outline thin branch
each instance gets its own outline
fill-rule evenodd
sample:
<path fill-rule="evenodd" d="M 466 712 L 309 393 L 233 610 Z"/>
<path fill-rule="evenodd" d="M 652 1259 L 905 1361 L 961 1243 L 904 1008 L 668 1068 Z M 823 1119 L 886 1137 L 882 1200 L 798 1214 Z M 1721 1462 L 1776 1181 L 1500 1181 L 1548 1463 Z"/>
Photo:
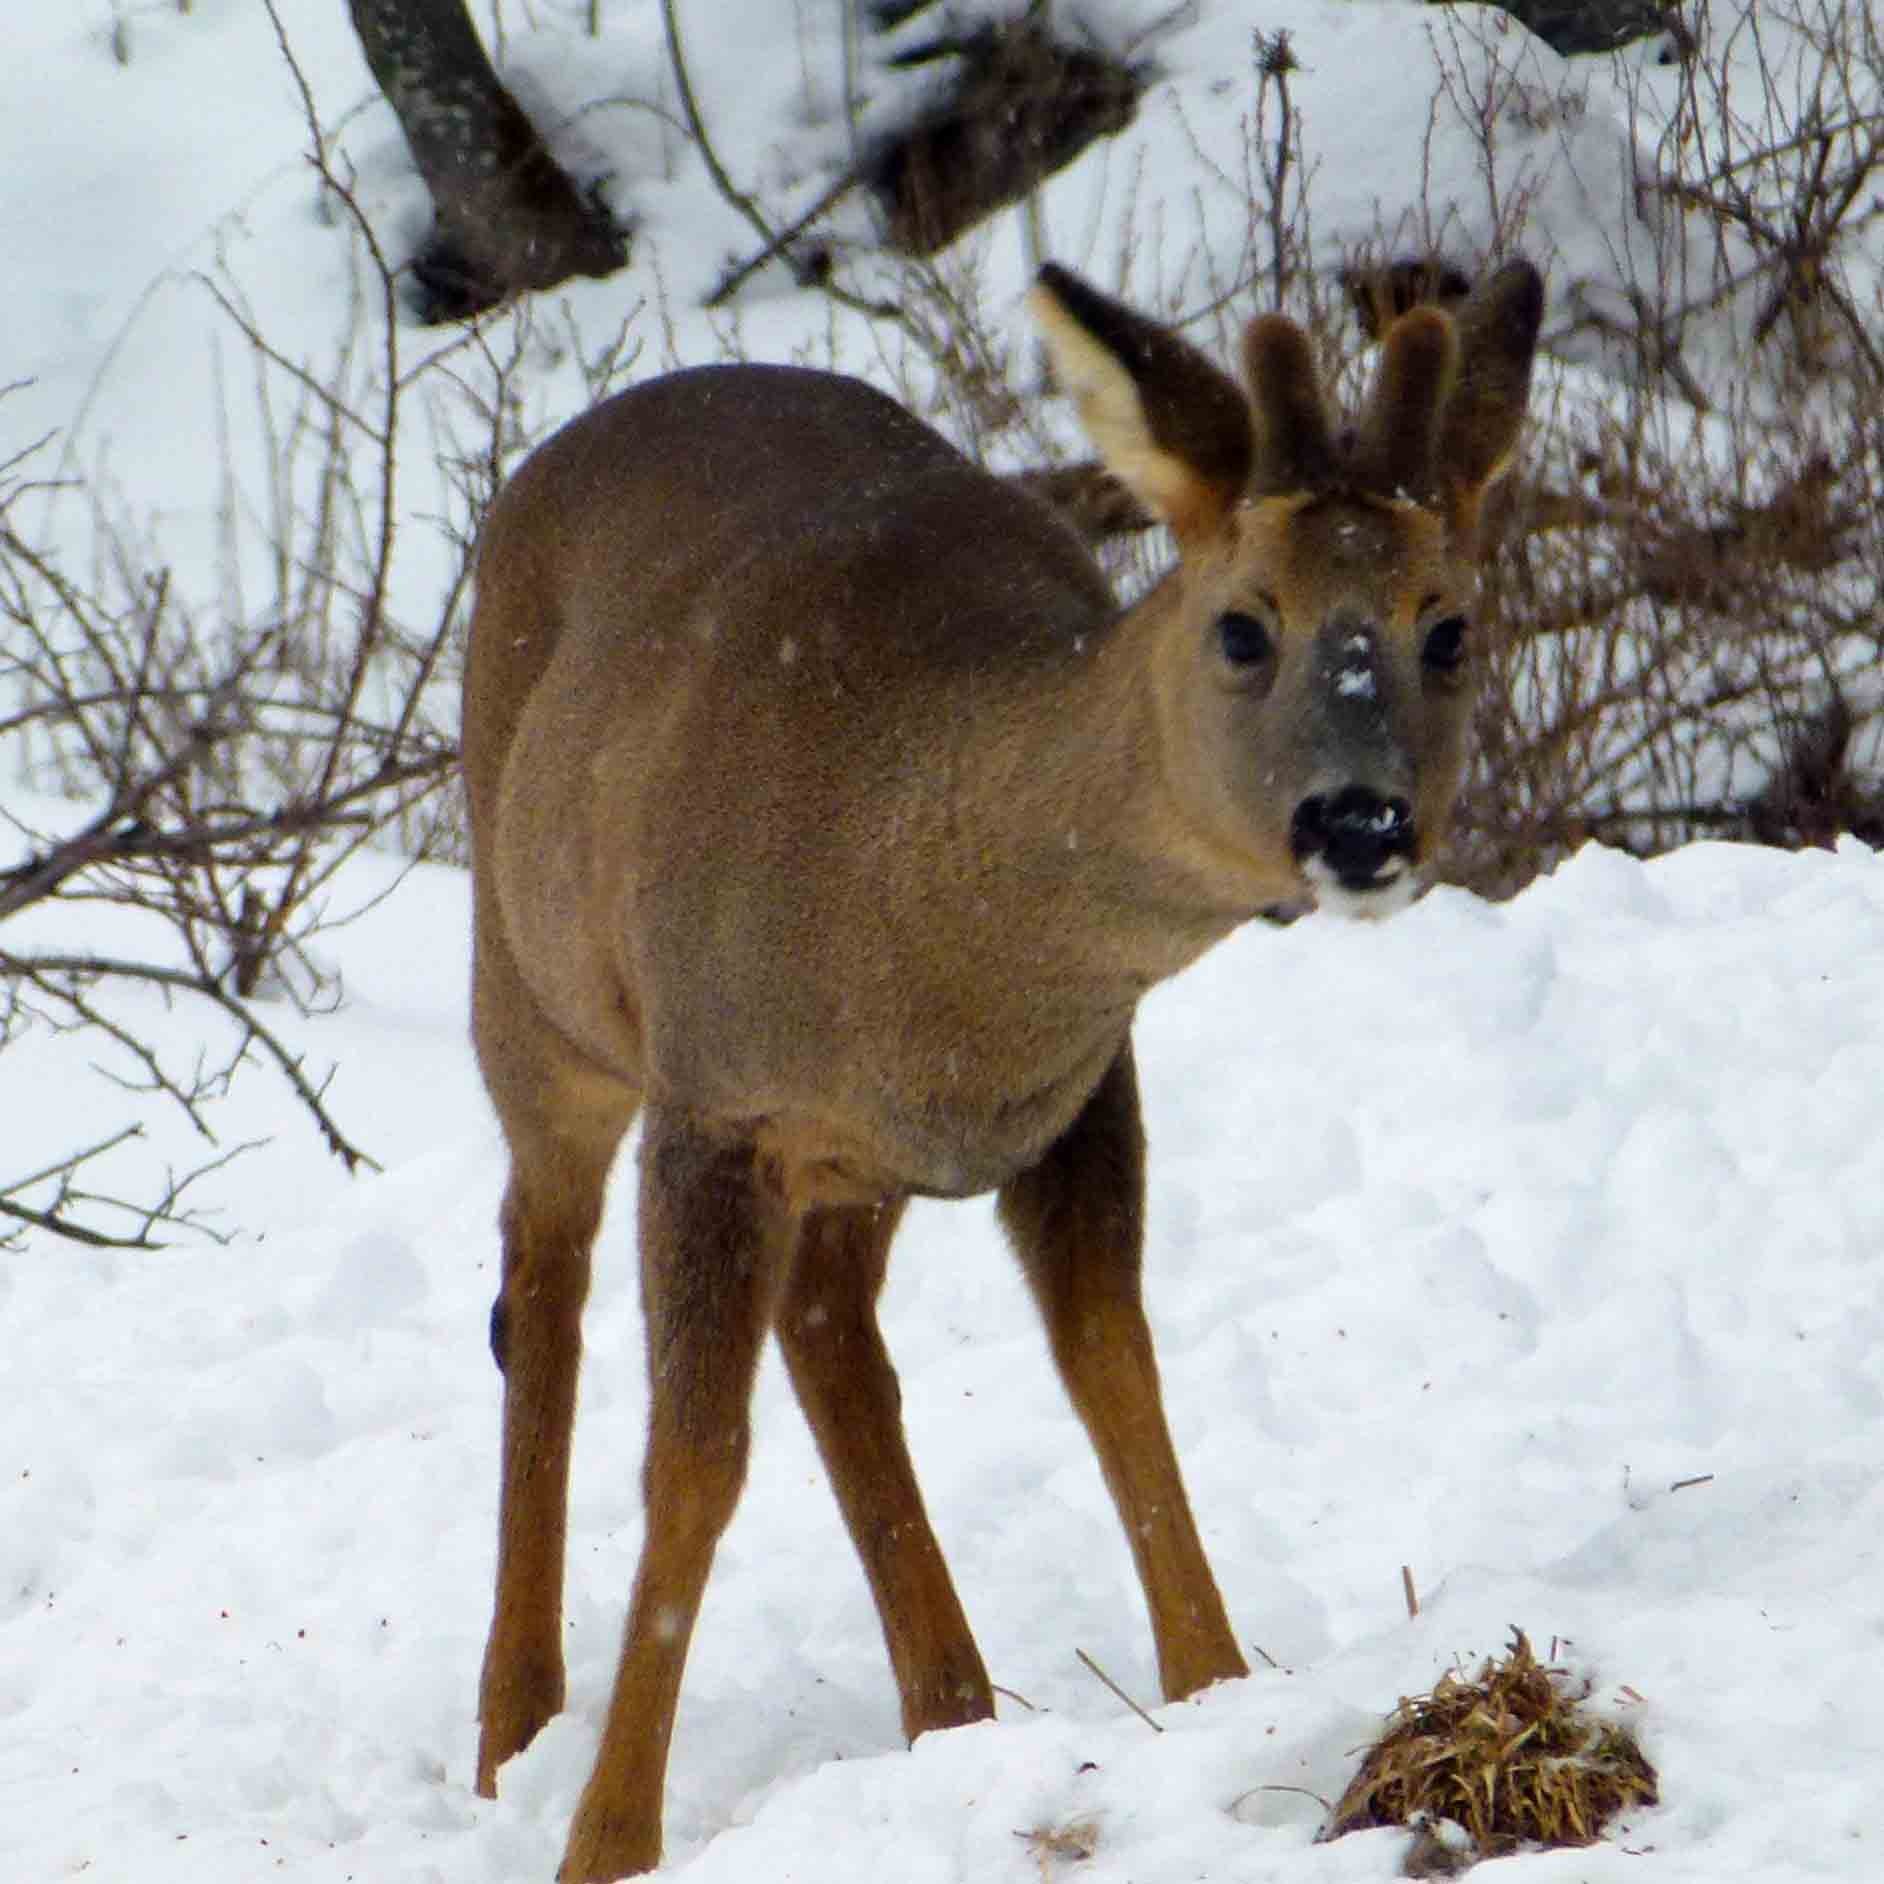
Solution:
<path fill-rule="evenodd" d="M 83 954 L 41 953 L 18 955 L 0 950 L 0 975 L 31 979 L 43 987 L 48 976 L 67 975 L 85 981 L 109 978 L 159 987 L 196 996 L 219 1008 L 236 1023 L 243 1036 L 235 1057 L 237 1063 L 254 1044 L 269 1058 L 315 1121 L 329 1147 L 351 1173 L 362 1165 L 376 1171 L 383 1168 L 342 1133 L 324 1105 L 325 1081 L 317 1088 L 303 1070 L 303 1060 L 257 1017 L 249 1003 L 227 991 L 214 976 L 197 970 L 171 968 L 132 959 Z M 73 998 L 69 990 L 52 990 L 67 1000 Z"/>
<path fill-rule="evenodd" d="M 776 235 L 753 199 L 740 191 L 721 162 L 701 112 L 692 84 L 680 37 L 677 0 L 662 0 L 663 19 L 670 61 L 687 127 L 719 195 L 754 228 L 763 246 L 760 262 L 778 253 L 791 234 Z M 827 279 L 817 284 L 821 290 L 842 305 L 867 316 L 901 321 L 902 312 L 894 303 L 873 303 Z M 731 292 L 731 285 L 723 281 L 708 306 L 716 305 Z M 850 186 L 849 180 L 840 179 L 839 195 Z"/>
<path fill-rule="evenodd" d="M 1081 1648 L 1075 1648 L 1077 1657 L 1093 1675 L 1155 1732 L 1162 1734 L 1165 1730 L 1147 1711 L 1128 1694 Z"/>
<path fill-rule="evenodd" d="M 152 1239 L 152 1230 L 161 1224 L 187 1228 L 216 1238 L 197 1213 L 178 1208 L 185 1190 L 203 1176 L 226 1165 L 234 1157 L 255 1148 L 254 1143 L 237 1146 L 179 1178 L 171 1175 L 159 1197 L 143 1205 L 83 1188 L 74 1180 L 85 1166 L 144 1133 L 135 1123 L 30 1175 L 10 1181 L 0 1191 L 0 1217 L 90 1248 L 156 1250 L 167 1246 Z M 138 1227 L 132 1234 L 114 1234 L 77 1219 L 72 1210 L 88 1206 L 137 1219 Z M 57 1184 L 54 1196 L 45 1207 L 33 1207 L 17 1201 L 23 1193 L 47 1183 Z M 0 1236 L 0 1244 L 13 1240 Z"/>
<path fill-rule="evenodd" d="M 749 278 L 774 259 L 784 256 L 791 243 L 862 181 L 861 171 L 854 167 L 845 172 L 795 220 L 775 235 L 768 237 L 758 252 L 726 273 L 704 302 L 706 308 L 716 308 L 724 304 Z"/>
<path fill-rule="evenodd" d="M 738 189 L 720 161 L 698 105 L 681 44 L 676 0 L 662 0 L 663 20 L 670 61 L 687 127 L 715 186 L 722 198 L 752 226 L 763 243 L 770 245 L 777 239 L 754 201 Z"/>

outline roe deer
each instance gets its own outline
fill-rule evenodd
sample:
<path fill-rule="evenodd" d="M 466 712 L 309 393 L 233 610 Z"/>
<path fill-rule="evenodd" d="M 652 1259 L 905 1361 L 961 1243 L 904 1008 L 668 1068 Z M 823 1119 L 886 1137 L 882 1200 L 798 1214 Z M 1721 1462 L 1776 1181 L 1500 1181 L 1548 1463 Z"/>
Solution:
<path fill-rule="evenodd" d="M 651 1402 L 643 1475 L 646 1528 L 612 1700 L 559 1876 L 583 1884 L 653 1868 L 676 1695 L 710 1561 L 742 1487 L 755 1365 L 774 1330 L 877 1603 L 908 1736 L 992 1715 L 991 1685 L 924 1511 L 875 1314 L 889 1246 L 908 1197 L 994 1191 L 1072 1403 L 1090 1436 L 1140 1574 L 1167 1700 L 1247 1672 L 1179 1479 L 1139 1289 L 1144 1149 L 1130 1035 L 1139 998 L 1249 917 L 1316 901 L 1370 914 L 1403 904 L 1446 826 L 1467 740 L 1478 510 L 1520 432 L 1543 297 L 1537 273 L 1520 261 L 1491 276 L 1454 314 L 1419 307 L 1395 323 L 1355 427 L 1330 422 L 1304 333 L 1280 315 L 1255 319 L 1243 342 L 1249 395 L 1179 338 L 1049 267 L 1032 302 L 1059 374 L 1108 466 L 1175 534 L 1178 566 L 1123 614 L 1071 529 L 861 382 L 808 370 L 739 365 L 684 371 L 631 388 L 573 421 L 516 472 L 485 527 L 465 691 L 464 750 L 474 841 L 476 1048 L 511 1154 L 492 1345 L 505 1382 L 497 1594 L 480 1687 L 479 1792 L 562 1706 L 566 1496 L 583 1305 L 609 1164 L 640 1110 L 639 1243 Z"/>

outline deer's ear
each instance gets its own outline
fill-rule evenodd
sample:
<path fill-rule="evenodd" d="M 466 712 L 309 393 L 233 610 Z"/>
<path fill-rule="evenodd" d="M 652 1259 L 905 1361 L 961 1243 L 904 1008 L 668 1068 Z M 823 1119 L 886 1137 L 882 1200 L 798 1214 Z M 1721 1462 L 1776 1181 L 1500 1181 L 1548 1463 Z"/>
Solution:
<path fill-rule="evenodd" d="M 1043 269 L 1030 296 L 1030 308 L 1062 385 L 1076 401 L 1084 428 L 1110 471 L 1183 541 L 1201 540 L 1216 530 L 1246 491 L 1254 447 L 1248 403 L 1234 381 L 1172 332 L 1126 309 L 1055 264 Z"/>
<path fill-rule="evenodd" d="M 1255 442 L 1252 488 L 1260 495 L 1322 489 L 1336 477 L 1338 454 L 1310 341 L 1294 322 L 1279 314 L 1264 314 L 1251 321 L 1243 339 L 1244 367 L 1252 399 Z"/>
<path fill-rule="evenodd" d="M 1460 363 L 1441 426 L 1437 456 L 1439 478 L 1452 511 L 1455 529 L 1469 538 L 1474 531 L 1484 494 L 1511 465 L 1525 416 L 1533 362 L 1544 310 L 1544 288 L 1537 270 L 1526 261 L 1516 259 L 1483 280 L 1456 311 Z"/>
<path fill-rule="evenodd" d="M 1387 496 L 1409 496 L 1427 503 L 1439 494 L 1439 449 L 1442 423 L 1457 379 L 1459 347 L 1453 321 L 1437 307 L 1420 306 L 1399 317 L 1388 331 L 1376 375 L 1358 426 L 1352 474 L 1359 486 Z"/>

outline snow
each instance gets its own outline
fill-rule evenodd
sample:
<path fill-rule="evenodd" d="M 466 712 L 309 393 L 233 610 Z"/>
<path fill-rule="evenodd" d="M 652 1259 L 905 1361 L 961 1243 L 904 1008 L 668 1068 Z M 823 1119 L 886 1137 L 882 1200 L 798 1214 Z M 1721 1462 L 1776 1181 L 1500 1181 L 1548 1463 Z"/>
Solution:
<path fill-rule="evenodd" d="M 1294 1786 L 1332 1797 L 1381 1711 L 1524 1626 L 1633 1721 L 1661 1772 L 1665 1800 L 1600 1852 L 1522 1860 L 1536 1877 L 1624 1877 L 1651 1846 L 1664 1877 L 1876 1876 L 1875 1785 L 1884 1709 L 1865 1681 L 1884 1627 L 1884 1312 L 1873 1257 L 1883 1235 L 1884 864 L 1861 849 L 1797 856 L 1704 846 L 1647 866 L 1593 850 L 1503 909 L 1441 891 L 1389 925 L 1303 924 L 1241 935 L 1146 1003 L 1140 1047 L 1152 1147 L 1150 1288 L 1173 1424 L 1220 1581 L 1259 1674 L 1140 1723 L 1079 1666 L 1079 1648 L 1147 1703 L 1156 1677 L 1125 1547 L 984 1205 L 918 1205 L 899 1245 L 884 1316 L 929 1503 L 996 1681 L 1033 1705 L 904 1751 L 870 1602 L 779 1369 L 761 1377 L 751 1485 L 717 1562 L 685 1684 L 668 1797 L 670 1866 L 689 1879 L 1026 1878 L 1040 1874 L 1021 1834 L 1096 1821 L 1092 1879 L 1392 1877 L 1393 1835 L 1310 1846 L 1320 1809 Z M 16 1877 L 549 1877 L 593 1747 L 639 1532 L 635 1470 L 642 1403 L 629 1186 L 617 1185 L 593 1299 L 573 1504 L 569 1711 L 508 1769 L 495 1805 L 471 1796 L 474 1683 L 491 1577 L 498 1383 L 484 1347 L 502 1163 L 462 1035 L 464 884 L 429 868 L 333 943 L 353 996 L 303 1032 L 387 1174 L 342 1186 L 292 1133 L 225 1179 L 237 1240 L 153 1257 L 32 1246 L 3 1267 L 11 1383 L 3 1522 L 5 1803 Z M 97 1093 L 73 1059 L 37 1074 L 32 1105 L 78 1120 Z M 29 1092 L 6 1058 L 10 1112 Z M 1406 1619 L 1400 1565 L 1423 1603 Z"/>
<path fill-rule="evenodd" d="M 683 1686 L 667 1799 L 667 1871 L 700 1884 L 1384 1880 L 1398 1875 L 1398 1833 L 1312 1844 L 1322 1809 L 1393 1702 L 1526 1629 L 1639 1730 L 1663 1794 L 1597 1849 L 1509 1860 L 1513 1880 L 1877 1878 L 1884 1666 L 1884 858 L 1700 846 L 1647 865 L 1593 848 L 1504 907 L 1440 891 L 1390 923 L 1249 930 L 1146 1001 L 1138 1042 L 1152 1153 L 1147 1277 L 1171 1419 L 1208 1549 L 1256 1674 L 1140 1721 L 1082 1667 L 1080 1649 L 1149 1706 L 1156 1672 L 1128 1553 L 985 1203 L 911 1209 L 884 1313 L 928 1505 L 1002 1699 L 999 1721 L 904 1746 L 870 1600 L 777 1362 L 761 1372 L 750 1487 L 717 1559 Z M 228 1140 L 267 1140 L 205 1181 L 223 1241 L 134 1255 L 33 1239 L 0 1257 L 9 1410 L 0 1431 L 0 1812 L 12 1879 L 547 1880 L 592 1756 L 637 1547 L 642 1384 L 631 1183 L 618 1182 L 599 1250 L 572 1498 L 568 1709 L 505 1771 L 496 1803 L 472 1795 L 475 1687 L 494 1565 L 498 1381 L 486 1348 L 503 1154 L 465 1041 L 467 890 L 455 872 L 363 858 L 332 892 L 358 919 L 319 939 L 348 996 L 332 1014 L 273 1014 L 383 1171 L 348 1180 L 263 1068 L 245 1070 L 215 1121 Z M 287 355 L 318 358 L 344 324 L 343 232 L 320 216 L 268 20 L 243 0 L 129 8 L 130 64 L 112 63 L 103 2 L 10 20 L 0 119 L 15 127 L 5 207 L 14 290 L 0 456 L 55 425 L 66 464 L 97 467 L 190 543 L 216 506 L 218 317 L 190 276 L 226 256 Z M 1283 0 L 1264 22 L 1296 31 L 1322 235 L 1371 225 L 1425 163 L 1462 218 L 1482 216 L 1468 152 L 1424 157 L 1434 41 L 1421 8 Z M 1222 140 L 1248 108 L 1246 18 L 1215 8 L 1165 42 L 1144 128 L 1049 189 L 1047 222 L 1076 266 L 1110 265 L 1128 190 L 1171 246 L 1140 258 L 1139 289 L 1197 293 L 1188 138 Z M 672 332 L 648 317 L 648 357 L 831 352 L 878 371 L 865 340 L 769 274 L 732 330 L 688 311 L 749 235 L 642 110 L 575 125 L 618 160 Z M 839 142 L 781 7 L 741 0 L 691 28 L 702 98 L 733 172 L 816 195 Z M 297 0 L 283 18 L 372 213 L 409 235 L 417 199 L 337 7 Z M 510 62 L 551 102 L 653 91 L 658 11 L 610 0 L 601 41 L 576 36 L 580 6 L 507 7 Z M 81 1043 L 34 1033 L 0 1054 L 6 1172 L 136 1114 Z M 1601 190 L 1624 135 L 1601 109 L 1535 144 L 1536 201 L 1593 269 L 1599 240 L 1577 191 Z M 1022 248 L 1006 227 L 979 250 L 991 306 L 1018 303 Z M 592 341 L 621 322 L 623 283 L 582 284 L 561 299 Z M 125 1012 L 186 1057 L 205 1017 L 131 995 Z M 574 408 L 576 370 L 542 349 L 523 390 L 547 414 Z M 1653 75 L 1640 55 L 1579 68 L 1597 98 Z M 58 816 L 6 770 L 0 806 L 42 828 Z M 201 1154 L 154 1112 L 147 1168 Z M 1227 190 L 1200 200 L 1235 269 L 1238 210 Z M 101 948 L 112 926 L 85 908 L 60 920 Z M 1113 0 L 1093 16 L 1120 29 L 1148 12 Z M 1091 1828 L 1089 1859 L 1053 1855 L 1073 1828 Z M 216 590 L 207 550 L 177 578 Z"/>

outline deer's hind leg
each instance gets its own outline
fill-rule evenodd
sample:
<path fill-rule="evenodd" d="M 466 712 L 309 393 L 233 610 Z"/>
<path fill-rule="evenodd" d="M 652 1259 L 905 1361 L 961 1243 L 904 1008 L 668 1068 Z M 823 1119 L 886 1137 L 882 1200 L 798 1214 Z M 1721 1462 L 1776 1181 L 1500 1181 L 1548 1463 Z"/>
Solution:
<path fill-rule="evenodd" d="M 774 1318 L 792 1248 L 793 1218 L 773 1176 L 749 1142 L 717 1133 L 684 1111 L 650 1106 L 641 1153 L 639 1234 L 650 1400 L 643 1482 L 646 1529 L 616 1676 L 594 1768 L 575 1813 L 560 1877 L 567 1884 L 588 1884 L 650 1869 L 659 1861 L 665 1766 L 681 1676 L 714 1551 L 742 1490 L 749 1448 L 750 1401 L 759 1355 Z"/>
<path fill-rule="evenodd" d="M 562 1627 L 569 1466 L 581 1347 L 581 1319 L 609 1168 L 637 1107 L 638 1092 L 569 1048 L 538 1016 L 501 939 L 480 922 L 474 985 L 474 1027 L 480 1063 L 508 1143 L 511 1173 L 501 1212 L 503 1268 L 490 1326 L 491 1349 L 504 1378 L 498 1561 L 494 1612 L 480 1677 L 477 1791 L 493 1798 L 500 1765 L 524 1748 L 565 1703 Z"/>
<path fill-rule="evenodd" d="M 998 1207 L 1045 1323 L 1056 1366 L 1091 1440 L 1132 1551 L 1150 1613 L 1164 1697 L 1175 1701 L 1216 1680 L 1248 1673 L 1201 1544 L 1171 1442 L 1140 1288 L 1145 1154 L 1134 1063 L 1128 1042 L 1075 1122 L 1039 1163 L 1001 1188 Z"/>
<path fill-rule="evenodd" d="M 883 1206 L 827 1208 L 809 1213 L 802 1225 L 777 1328 L 781 1349 L 872 1591 L 899 1691 L 904 1732 L 911 1740 L 926 1731 L 993 1717 L 992 1690 L 922 1501 L 902 1426 L 900 1387 L 881 1336 L 876 1311 L 891 1241 L 904 1210 L 901 1201 Z"/>

